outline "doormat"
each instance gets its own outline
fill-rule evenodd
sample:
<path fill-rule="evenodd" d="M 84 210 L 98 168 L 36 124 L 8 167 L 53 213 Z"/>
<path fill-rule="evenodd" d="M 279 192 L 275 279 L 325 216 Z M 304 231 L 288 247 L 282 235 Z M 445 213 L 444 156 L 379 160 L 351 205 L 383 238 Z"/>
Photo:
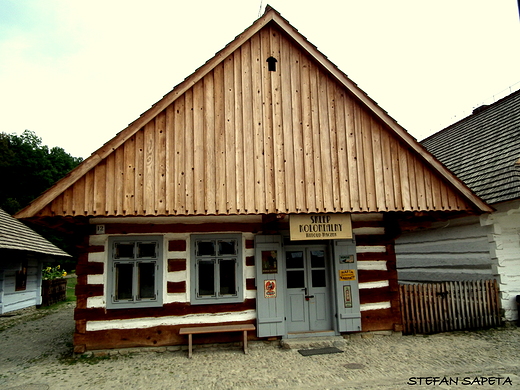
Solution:
<path fill-rule="evenodd" d="M 299 353 L 304 356 L 308 356 L 324 354 L 341 353 L 345 352 L 335 347 L 326 347 L 324 348 L 310 349 L 302 350 L 298 350 Z"/>

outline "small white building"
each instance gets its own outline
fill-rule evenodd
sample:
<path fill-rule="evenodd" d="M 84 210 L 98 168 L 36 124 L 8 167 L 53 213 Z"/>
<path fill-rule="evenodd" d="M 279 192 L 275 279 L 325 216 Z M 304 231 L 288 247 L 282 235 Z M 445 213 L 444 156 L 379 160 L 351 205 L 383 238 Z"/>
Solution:
<path fill-rule="evenodd" d="M 404 232 L 396 242 L 396 252 L 399 282 L 406 283 L 470 280 L 495 278 L 500 282 L 501 304 L 507 322 L 518 319 L 516 296 L 520 294 L 520 90 L 508 96 L 492 104 L 475 109 L 473 114 L 422 141 L 422 145 L 438 159 L 482 199 L 494 208 L 494 213 L 434 222 L 425 230 Z"/>
<path fill-rule="evenodd" d="M 57 257 L 71 257 L 66 253 L 58 248 L 40 235 L 4 211 L 0 208 L 0 314 L 41 304 L 42 300 L 41 288 L 42 284 L 42 263 L 55 261 Z"/>

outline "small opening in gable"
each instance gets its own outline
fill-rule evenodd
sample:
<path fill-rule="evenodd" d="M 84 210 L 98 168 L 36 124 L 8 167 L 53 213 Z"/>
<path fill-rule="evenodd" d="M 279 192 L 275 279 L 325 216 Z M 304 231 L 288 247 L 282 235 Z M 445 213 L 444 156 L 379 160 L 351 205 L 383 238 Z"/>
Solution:
<path fill-rule="evenodd" d="M 268 70 L 273 72 L 276 71 L 276 67 L 277 59 L 271 56 L 266 61 L 268 64 Z"/>

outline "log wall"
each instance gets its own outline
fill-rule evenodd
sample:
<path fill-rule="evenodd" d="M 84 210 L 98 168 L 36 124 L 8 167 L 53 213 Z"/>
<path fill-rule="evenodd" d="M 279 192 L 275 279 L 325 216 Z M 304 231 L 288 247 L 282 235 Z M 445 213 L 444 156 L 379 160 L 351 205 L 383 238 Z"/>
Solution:
<path fill-rule="evenodd" d="M 76 329 L 74 340 L 76 352 L 98 349 L 185 344 L 186 340 L 178 335 L 179 327 L 208 323 L 256 323 L 256 291 L 255 278 L 254 235 L 262 229 L 261 223 L 179 224 L 135 224 L 115 223 L 105 225 L 105 235 L 91 235 L 77 266 L 78 283 L 76 288 L 77 306 L 75 311 Z M 393 248 L 392 224 L 385 220 L 383 214 L 353 216 L 353 230 L 356 235 L 358 256 L 358 270 L 363 331 L 382 330 L 400 330 L 401 323 L 395 266 L 395 256 Z M 164 238 L 164 266 L 165 282 L 162 307 L 126 309 L 106 309 L 107 245 L 109 236 L 123 234 L 162 234 Z M 217 225 L 219 232 L 243 232 L 244 279 L 245 299 L 243 303 L 210 305 L 190 305 L 189 246 L 189 236 L 193 233 L 214 232 Z M 233 340 L 233 335 L 225 336 L 219 335 L 218 341 Z M 289 228 L 286 221 L 277 226 L 283 229 Z M 203 343 L 212 336 L 198 340 Z"/>

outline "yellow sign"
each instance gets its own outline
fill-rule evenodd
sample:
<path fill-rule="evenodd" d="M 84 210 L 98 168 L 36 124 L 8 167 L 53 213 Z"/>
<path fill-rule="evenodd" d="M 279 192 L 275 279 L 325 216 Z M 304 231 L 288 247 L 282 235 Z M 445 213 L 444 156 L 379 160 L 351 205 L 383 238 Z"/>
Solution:
<path fill-rule="evenodd" d="M 352 281 L 356 280 L 356 277 L 355 270 L 339 270 L 339 280 L 342 281 Z"/>
<path fill-rule="evenodd" d="M 290 240 L 312 240 L 335 239 L 352 239 L 352 228 L 350 214 L 345 213 L 343 214 L 298 214 L 290 216 Z"/>

